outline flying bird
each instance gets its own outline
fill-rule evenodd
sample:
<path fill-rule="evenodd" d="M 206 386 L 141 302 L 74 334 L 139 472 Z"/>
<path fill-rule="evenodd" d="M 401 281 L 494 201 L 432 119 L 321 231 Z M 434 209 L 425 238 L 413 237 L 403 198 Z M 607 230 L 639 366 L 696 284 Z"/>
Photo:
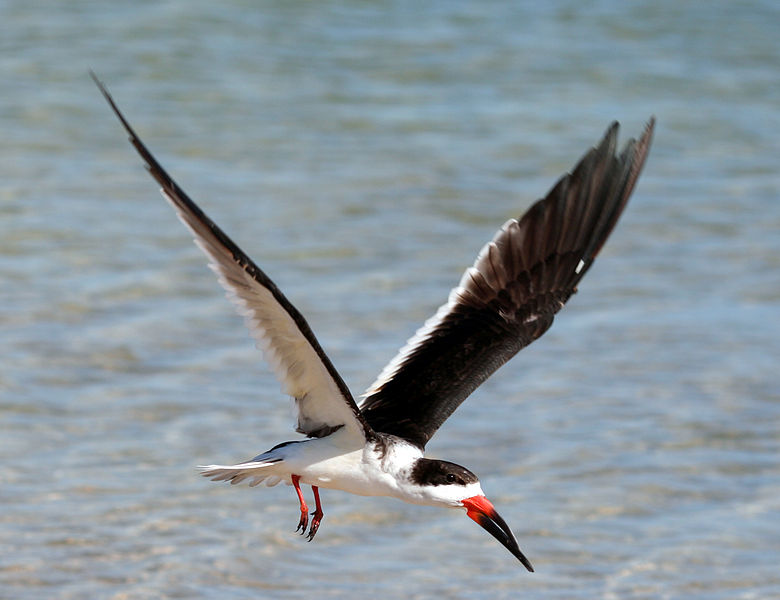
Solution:
<path fill-rule="evenodd" d="M 461 465 L 424 457 L 425 445 L 449 416 L 492 373 L 547 330 L 597 256 L 624 209 L 648 155 L 654 127 L 652 117 L 638 141 L 631 139 L 617 152 L 618 123 L 612 124 L 598 145 L 586 152 L 571 172 L 562 176 L 547 194 L 518 218 L 508 220 L 482 249 L 472 267 L 467 269 L 443 306 L 410 338 L 357 402 L 304 318 L 270 278 L 206 215 L 161 166 L 124 117 L 104 85 L 90 73 L 167 199 L 209 260 L 209 265 L 237 308 L 296 409 L 296 430 L 307 438 L 283 442 L 243 463 L 200 467 L 204 476 L 220 481 L 272 486 L 282 481 L 294 487 L 301 510 L 297 530 L 313 540 L 324 516 L 318 488 L 335 489 L 366 496 L 389 496 L 414 504 L 460 509 L 490 533 L 531 572 L 532 565 L 520 549 L 513 532 L 486 497 L 476 474 Z M 310 514 L 301 485 L 311 486 L 316 509 Z"/>

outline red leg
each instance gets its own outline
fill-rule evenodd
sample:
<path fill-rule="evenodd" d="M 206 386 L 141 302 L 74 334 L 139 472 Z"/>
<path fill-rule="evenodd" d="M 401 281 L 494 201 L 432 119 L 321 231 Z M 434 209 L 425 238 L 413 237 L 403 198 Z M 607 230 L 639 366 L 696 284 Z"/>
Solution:
<path fill-rule="evenodd" d="M 308 536 L 308 541 L 312 541 L 318 530 L 321 521 L 324 515 L 320 501 L 319 490 L 317 486 L 312 486 L 316 506 Z"/>
<path fill-rule="evenodd" d="M 299 484 L 300 476 L 293 474 L 291 477 L 292 483 L 299 499 L 301 515 L 299 523 L 296 532 L 300 530 L 303 536 L 306 532 L 308 521 L 308 508 L 305 501 Z"/>

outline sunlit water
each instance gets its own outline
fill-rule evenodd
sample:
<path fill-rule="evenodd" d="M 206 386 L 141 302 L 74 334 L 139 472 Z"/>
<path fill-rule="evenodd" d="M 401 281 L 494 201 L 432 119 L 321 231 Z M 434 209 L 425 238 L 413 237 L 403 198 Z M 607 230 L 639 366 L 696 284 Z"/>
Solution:
<path fill-rule="evenodd" d="M 74 2 L 49 4 L 0 2 L 0 521 L 0 598 L 16 598 L 757 598 L 780 598 L 780 411 L 777 373 L 780 354 L 780 68 L 780 13 L 775 2 L 707 3 L 657 2 L 644 9 L 619 2 L 551 2 L 543 9 L 522 3 Z M 197 477 L 196 464 L 239 460 L 294 436 L 287 401 L 184 230 L 159 195 L 86 72 L 95 68 L 162 163 L 272 277 L 303 312 L 346 380 L 359 394 L 415 328 L 434 312 L 482 245 L 507 218 L 518 215 L 619 118 L 623 137 L 638 134 L 651 113 L 659 118 L 654 148 L 634 197 L 605 250 L 549 333 L 505 367 L 464 404 L 433 440 L 428 451 L 474 469 L 537 569 L 533 575 L 463 514 L 323 491 L 326 518 L 313 544 L 293 535 L 298 506 L 291 490 L 220 486 Z"/>

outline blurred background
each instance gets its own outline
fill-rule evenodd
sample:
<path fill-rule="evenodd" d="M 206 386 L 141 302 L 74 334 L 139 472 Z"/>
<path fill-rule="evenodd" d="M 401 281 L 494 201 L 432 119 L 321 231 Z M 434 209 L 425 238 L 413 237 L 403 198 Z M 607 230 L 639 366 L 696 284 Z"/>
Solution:
<path fill-rule="evenodd" d="M 780 310 L 780 43 L 780 9 L 776 2 L 427 2 L 74 1 L 44 4 L 5 0 L 0 12 L 0 598 L 518 598 L 780 598 L 780 434 Z M 462 514 L 323 490 L 326 518 L 313 544 L 293 534 L 299 512 L 292 488 L 253 489 L 214 484 L 197 477 L 196 464 L 240 461 L 295 436 L 288 404 L 248 334 L 87 74 L 91 67 L 104 80 L 131 123 L 173 176 L 279 285 L 304 314 L 356 396 L 440 303 L 500 225 L 542 195 L 617 118 L 623 140 L 639 134 L 651 114 L 659 119 L 653 149 L 634 196 L 605 250 L 551 330 L 481 387 L 438 432 L 427 453 L 469 466 L 513 530 L 538 572 L 529 575 L 509 553 Z"/>

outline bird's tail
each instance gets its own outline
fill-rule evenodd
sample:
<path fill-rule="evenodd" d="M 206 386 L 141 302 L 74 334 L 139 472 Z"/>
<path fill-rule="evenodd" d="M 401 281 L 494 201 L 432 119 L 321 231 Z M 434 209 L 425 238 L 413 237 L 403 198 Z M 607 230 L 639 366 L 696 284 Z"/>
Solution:
<path fill-rule="evenodd" d="M 252 487 L 264 482 L 266 486 L 271 487 L 282 481 L 282 477 L 278 475 L 273 467 L 283 459 L 279 458 L 266 458 L 262 455 L 250 461 L 234 465 L 207 465 L 198 467 L 202 475 L 216 481 L 228 481 L 232 484 L 238 484 L 245 481 Z"/>

